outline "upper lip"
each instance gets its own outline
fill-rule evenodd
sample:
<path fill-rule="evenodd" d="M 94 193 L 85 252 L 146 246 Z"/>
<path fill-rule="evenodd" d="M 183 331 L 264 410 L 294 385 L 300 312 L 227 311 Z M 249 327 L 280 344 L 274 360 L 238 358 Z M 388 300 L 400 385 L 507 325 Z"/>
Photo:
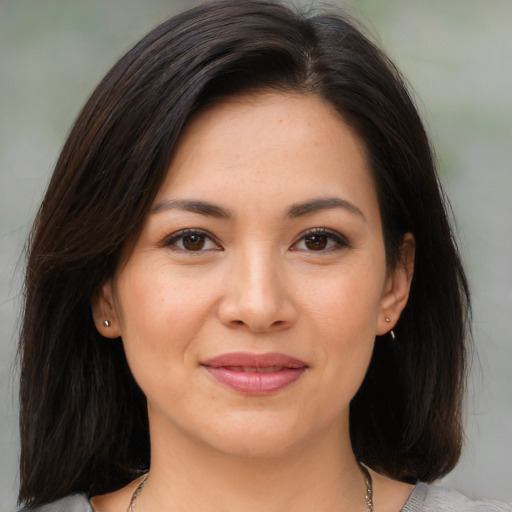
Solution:
<path fill-rule="evenodd" d="M 304 362 L 294 357 L 280 353 L 261 353 L 263 354 L 240 352 L 234 353 L 228 353 L 217 356 L 207 360 L 201 363 L 202 365 L 214 368 L 225 367 L 249 367 L 260 368 L 281 367 L 294 369 L 305 368 L 309 366 Z"/>

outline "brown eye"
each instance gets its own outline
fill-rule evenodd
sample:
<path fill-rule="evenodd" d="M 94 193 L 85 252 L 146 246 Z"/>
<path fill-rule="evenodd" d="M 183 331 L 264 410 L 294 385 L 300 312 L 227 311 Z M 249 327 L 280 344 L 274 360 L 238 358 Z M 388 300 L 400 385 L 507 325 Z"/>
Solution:
<path fill-rule="evenodd" d="M 191 234 L 189 235 L 183 236 L 182 241 L 182 245 L 184 249 L 191 251 L 198 251 L 204 248 L 205 242 L 205 236 L 198 234 Z"/>
<path fill-rule="evenodd" d="M 221 248 L 208 233 L 198 230 L 191 230 L 186 230 L 180 231 L 172 235 L 163 242 L 164 246 L 174 251 L 187 252 L 202 252 L 214 250 L 220 250 Z"/>
<path fill-rule="evenodd" d="M 316 251 L 325 249 L 327 247 L 329 238 L 327 235 L 321 234 L 315 234 L 304 237 L 304 241 L 305 245 L 309 250 Z"/>
<path fill-rule="evenodd" d="M 330 252 L 341 249 L 350 247 L 350 245 L 345 237 L 339 233 L 325 228 L 314 228 L 303 234 L 300 238 L 291 248 L 293 250 L 297 250 L 309 252 Z"/>

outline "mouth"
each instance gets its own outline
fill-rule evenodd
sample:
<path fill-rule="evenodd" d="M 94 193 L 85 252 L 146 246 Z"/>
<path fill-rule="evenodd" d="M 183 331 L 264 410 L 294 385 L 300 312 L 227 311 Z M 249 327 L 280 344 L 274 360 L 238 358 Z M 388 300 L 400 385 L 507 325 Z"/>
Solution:
<path fill-rule="evenodd" d="M 200 364 L 217 382 L 238 392 L 249 395 L 263 395 L 275 393 L 291 385 L 299 379 L 309 366 L 300 360 L 284 354 L 274 353 L 259 354 L 243 353 L 228 353 L 206 361 Z"/>

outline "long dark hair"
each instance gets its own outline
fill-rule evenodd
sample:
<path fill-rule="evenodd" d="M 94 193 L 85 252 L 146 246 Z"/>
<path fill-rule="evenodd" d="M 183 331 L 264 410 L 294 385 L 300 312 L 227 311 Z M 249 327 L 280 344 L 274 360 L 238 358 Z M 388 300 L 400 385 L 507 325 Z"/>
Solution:
<path fill-rule="evenodd" d="M 149 437 L 145 398 L 131 375 L 120 342 L 103 339 L 93 326 L 90 299 L 115 270 L 122 250 L 135 237 L 167 171 L 184 125 L 194 112 L 219 98 L 250 91 L 275 90 L 318 95 L 334 106 L 364 142 L 377 188 L 389 267 L 399 264 L 400 244 L 404 233 L 413 232 L 416 242 L 415 272 L 409 302 L 395 329 L 398 340 L 378 339 L 366 378 L 351 405 L 350 423 L 353 448 L 358 459 L 380 472 L 406 482 L 431 481 L 447 473 L 458 461 L 462 439 L 461 404 L 465 373 L 465 342 L 468 332 L 469 298 L 467 285 L 450 226 L 427 135 L 400 74 L 384 54 L 343 16 L 323 13 L 306 16 L 275 2 L 252 0 L 221 0 L 191 9 L 163 23 L 132 48 L 107 74 L 82 110 L 64 146 L 29 239 L 24 314 L 20 342 L 21 366 L 21 420 L 20 503 L 38 505 L 77 491 L 92 495 L 116 490 L 149 466 Z"/>

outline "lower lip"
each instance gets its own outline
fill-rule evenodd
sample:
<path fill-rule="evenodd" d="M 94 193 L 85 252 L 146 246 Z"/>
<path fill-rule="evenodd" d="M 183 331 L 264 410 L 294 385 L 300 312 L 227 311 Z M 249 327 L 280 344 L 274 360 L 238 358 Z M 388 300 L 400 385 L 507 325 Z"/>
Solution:
<path fill-rule="evenodd" d="M 266 373 L 235 371 L 229 370 L 224 367 L 215 367 L 203 366 L 207 371 L 211 375 L 219 382 L 239 392 L 250 395 L 265 395 L 277 392 L 287 387 L 298 380 L 305 371 L 306 367 L 296 368 L 287 368 L 279 371 Z"/>

